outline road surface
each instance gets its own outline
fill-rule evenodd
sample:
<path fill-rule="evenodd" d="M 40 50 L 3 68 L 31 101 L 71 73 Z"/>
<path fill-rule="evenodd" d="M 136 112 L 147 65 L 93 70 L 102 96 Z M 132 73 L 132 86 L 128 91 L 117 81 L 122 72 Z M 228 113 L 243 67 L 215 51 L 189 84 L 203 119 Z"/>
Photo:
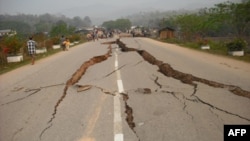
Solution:
<path fill-rule="evenodd" d="M 223 141 L 223 125 L 228 124 L 250 124 L 250 76 L 250 64 L 185 48 L 170 44 L 163 43 L 145 38 L 122 38 L 119 40 L 132 50 L 128 51 L 119 48 L 118 44 L 114 44 L 115 39 L 105 39 L 94 42 L 89 42 L 75 46 L 68 51 L 63 51 L 50 57 L 37 61 L 35 65 L 27 65 L 0 76 L 0 141 L 127 141 L 164 141 L 168 140 L 175 141 Z M 150 58 L 155 60 L 150 62 Z"/>

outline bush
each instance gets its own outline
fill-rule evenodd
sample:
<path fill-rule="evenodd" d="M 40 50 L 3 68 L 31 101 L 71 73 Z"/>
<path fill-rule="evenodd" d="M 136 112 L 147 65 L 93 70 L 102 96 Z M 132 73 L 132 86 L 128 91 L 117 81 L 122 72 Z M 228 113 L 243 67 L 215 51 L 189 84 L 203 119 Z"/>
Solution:
<path fill-rule="evenodd" d="M 46 34 L 42 33 L 38 33 L 33 36 L 33 40 L 36 41 L 37 45 L 36 43 L 37 47 L 36 45 L 37 48 L 45 47 L 45 41 L 47 38 Z"/>
<path fill-rule="evenodd" d="M 52 43 L 53 41 L 53 45 L 57 45 L 60 44 L 60 38 L 58 37 L 53 37 L 54 38 L 51 38 Z"/>
<path fill-rule="evenodd" d="M 17 36 L 13 36 L 7 37 L 7 36 L 3 38 L 3 40 L 2 38 L 0 43 L 1 51 L 2 49 L 4 53 L 11 55 L 16 55 L 21 52 L 21 48 L 26 45 L 24 43 L 24 42 L 20 40 Z"/>
<path fill-rule="evenodd" d="M 209 41 L 206 39 L 200 39 L 202 40 L 198 40 L 197 42 L 199 46 L 205 46 L 209 44 Z"/>
<path fill-rule="evenodd" d="M 71 36 L 72 43 L 74 41 L 80 41 L 81 38 L 79 34 L 75 34 Z"/>
<path fill-rule="evenodd" d="M 48 50 L 52 49 L 53 45 L 53 41 L 51 40 L 46 40 L 45 42 L 45 46 L 47 49 Z"/>
<path fill-rule="evenodd" d="M 245 49 L 247 45 L 247 42 L 245 40 L 239 39 L 235 39 L 235 40 L 226 44 L 226 46 L 228 49 L 228 51 L 241 51 Z"/>

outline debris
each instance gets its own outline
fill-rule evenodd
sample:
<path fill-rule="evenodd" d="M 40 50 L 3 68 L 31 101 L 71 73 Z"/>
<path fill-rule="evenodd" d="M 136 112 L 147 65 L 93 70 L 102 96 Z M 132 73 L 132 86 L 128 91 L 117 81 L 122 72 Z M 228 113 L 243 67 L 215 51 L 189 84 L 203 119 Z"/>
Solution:
<path fill-rule="evenodd" d="M 136 92 L 144 94 L 151 94 L 151 89 L 147 88 L 138 88 L 136 91 Z"/>
<path fill-rule="evenodd" d="M 92 89 L 92 85 L 77 85 L 78 89 L 77 87 L 77 92 L 85 91 L 90 89 L 91 87 Z"/>

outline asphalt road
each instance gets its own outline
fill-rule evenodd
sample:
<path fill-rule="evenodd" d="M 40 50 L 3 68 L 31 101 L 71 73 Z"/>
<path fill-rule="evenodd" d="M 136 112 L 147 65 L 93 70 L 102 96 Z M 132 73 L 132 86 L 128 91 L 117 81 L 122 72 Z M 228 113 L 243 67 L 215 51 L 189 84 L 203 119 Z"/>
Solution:
<path fill-rule="evenodd" d="M 144 38 L 120 38 L 121 42 L 125 43 L 127 47 L 146 51 L 164 64 L 170 66 L 172 74 L 164 74 L 157 65 L 151 64 L 137 51 L 122 52 L 116 44 L 100 44 L 116 39 L 102 40 L 81 44 L 42 60 L 37 61 L 35 65 L 28 65 L 0 76 L 0 141 L 126 141 L 164 141 L 168 140 L 175 141 L 223 141 L 223 125 L 228 124 L 250 124 L 250 95 L 250 64 L 223 57 L 208 54 L 180 47 L 175 45 L 167 44 Z"/>

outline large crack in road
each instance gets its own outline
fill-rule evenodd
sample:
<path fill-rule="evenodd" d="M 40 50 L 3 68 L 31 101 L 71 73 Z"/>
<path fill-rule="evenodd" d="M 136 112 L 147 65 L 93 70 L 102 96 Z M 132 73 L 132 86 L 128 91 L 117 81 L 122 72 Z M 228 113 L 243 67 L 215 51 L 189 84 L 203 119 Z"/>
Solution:
<path fill-rule="evenodd" d="M 118 39 L 117 38 L 116 44 L 120 47 L 123 52 L 134 51 L 136 51 L 139 55 L 143 57 L 144 60 L 153 65 L 159 66 L 158 67 L 160 72 L 165 75 L 165 76 L 174 78 L 181 81 L 183 83 L 188 84 L 194 86 L 194 91 L 195 91 L 193 95 L 195 95 L 197 84 L 193 82 L 198 82 L 217 88 L 226 88 L 231 92 L 234 94 L 245 97 L 250 99 L 250 92 L 245 90 L 244 90 L 238 86 L 233 85 L 229 85 L 213 81 L 194 76 L 191 74 L 184 73 L 174 69 L 168 63 L 164 63 L 163 61 L 158 60 L 152 55 L 146 51 L 144 50 L 139 50 L 134 48 L 130 48 L 126 47 L 126 45 Z"/>
<path fill-rule="evenodd" d="M 108 50 L 108 52 L 103 55 L 97 56 L 95 56 L 82 64 L 80 68 L 77 70 L 76 71 L 69 80 L 67 80 L 62 96 L 61 96 L 54 107 L 54 110 L 50 119 L 47 123 L 49 125 L 44 129 L 43 129 L 39 137 L 40 139 L 41 141 L 42 139 L 42 137 L 48 129 L 52 127 L 53 123 L 52 123 L 53 121 L 56 117 L 57 111 L 59 106 L 65 98 L 67 94 L 67 91 L 69 87 L 77 83 L 85 73 L 87 69 L 91 66 L 104 61 L 108 59 L 111 55 L 112 51 L 111 45 L 109 45 Z M 97 87 L 98 88 L 104 92 L 105 93 L 104 89 Z M 107 91 L 106 94 L 108 93 Z"/>
<path fill-rule="evenodd" d="M 171 77 L 180 81 L 185 84 L 187 84 L 193 86 L 193 92 L 191 96 L 195 99 L 190 99 L 183 95 L 183 99 L 186 100 L 193 102 L 199 102 L 210 107 L 210 108 L 223 112 L 227 114 L 232 115 L 250 122 L 250 119 L 244 117 L 239 115 L 222 109 L 204 101 L 197 96 L 196 95 L 198 84 L 194 82 L 199 82 L 212 87 L 218 88 L 222 88 L 226 89 L 232 93 L 236 95 L 245 97 L 250 99 L 250 92 L 245 90 L 244 90 L 238 86 L 230 85 L 225 84 L 209 80 L 198 77 L 191 74 L 184 73 L 174 69 L 168 63 L 164 63 L 163 61 L 158 60 L 152 55 L 146 51 L 128 47 L 122 42 L 118 39 L 115 41 L 109 42 L 111 43 L 118 44 L 118 45 L 122 52 L 127 52 L 134 51 L 138 53 L 144 60 L 153 65 L 159 66 L 158 67 L 160 72 L 166 76 Z M 174 97 L 181 102 L 174 92 L 166 91 L 162 91 L 163 93 L 167 93 L 172 95 Z M 184 105 L 183 109 L 192 119 L 194 118 L 186 109 L 187 106 L 184 100 Z M 127 121 L 131 129 L 135 132 L 134 129 L 134 122 L 132 121 Z M 127 98 L 125 102 L 126 108 L 126 114 L 128 109 L 128 111 L 133 111 L 132 107 L 127 106 Z M 158 76 L 154 81 L 157 86 L 158 86 L 161 90 L 162 86 L 158 81 Z M 154 90 L 157 92 L 158 90 L 159 89 Z"/>
<path fill-rule="evenodd" d="M 195 99 L 187 98 L 183 93 L 183 99 L 188 101 L 195 102 L 199 102 L 212 108 L 213 109 L 232 115 L 245 120 L 250 121 L 250 119 L 241 116 L 222 109 L 211 104 L 206 102 L 197 96 L 196 95 L 198 84 L 194 82 L 199 82 L 215 88 L 224 88 L 234 94 L 248 98 L 250 98 L 250 92 L 242 89 L 238 86 L 223 84 L 218 82 L 212 81 L 195 76 L 191 74 L 184 73 L 174 69 L 167 63 L 162 62 L 164 61 L 157 60 L 154 56 L 147 52 L 148 51 L 133 48 L 129 48 L 123 43 L 118 39 L 115 41 L 107 42 L 103 44 L 109 44 L 108 52 L 103 55 L 96 56 L 83 63 L 79 69 L 75 71 L 71 78 L 68 80 L 66 82 L 62 95 L 56 103 L 51 117 L 47 123 L 48 126 L 42 130 L 39 137 L 42 141 L 42 137 L 48 129 L 50 129 L 53 125 L 53 121 L 56 117 L 57 112 L 58 108 L 67 95 L 68 87 L 72 86 L 78 82 L 85 73 L 87 69 L 91 66 L 104 61 L 108 59 L 111 55 L 112 51 L 111 44 L 118 44 L 118 45 L 122 52 L 126 52 L 133 51 L 137 52 L 144 60 L 153 65 L 158 66 L 160 72 L 166 76 L 171 77 L 180 81 L 185 84 L 193 86 L 193 92 L 191 96 Z M 138 135 L 137 135 L 135 129 L 134 131 L 135 126 L 132 107 L 128 105 L 128 98 L 129 100 L 128 94 L 120 93 L 123 97 L 125 105 L 125 112 L 127 115 L 126 120 L 129 126 L 139 139 Z M 77 85 L 78 88 L 78 92 L 84 91 L 94 87 L 101 90 L 105 94 L 115 95 L 115 92 L 111 92 L 103 88 L 97 86 L 91 85 Z M 2 104 L 1 106 L 7 105 L 24 99 L 33 95 L 39 92 L 43 88 L 52 87 L 57 85 L 52 85 L 50 86 L 42 87 L 38 89 L 30 89 L 25 92 L 32 92 L 32 93 L 24 97 Z M 136 90 L 136 92 L 147 94 L 151 94 L 151 90 L 146 88 Z M 183 102 L 176 96 L 175 92 L 169 91 L 162 91 L 160 92 L 169 94 L 181 102 Z M 124 65 L 104 76 L 104 78 L 110 76 L 127 65 Z M 162 85 L 158 81 L 159 77 L 156 77 L 154 81 L 157 86 L 161 89 Z M 186 110 L 187 105 L 184 100 L 183 110 L 193 119 L 193 116 L 189 114 Z M 137 65 L 144 61 L 141 61 L 136 64 Z M 16 132 L 21 132 L 22 128 L 21 129 Z M 159 90 L 157 89 L 154 91 L 156 92 Z M 63 84 L 58 84 L 59 86 Z"/>

